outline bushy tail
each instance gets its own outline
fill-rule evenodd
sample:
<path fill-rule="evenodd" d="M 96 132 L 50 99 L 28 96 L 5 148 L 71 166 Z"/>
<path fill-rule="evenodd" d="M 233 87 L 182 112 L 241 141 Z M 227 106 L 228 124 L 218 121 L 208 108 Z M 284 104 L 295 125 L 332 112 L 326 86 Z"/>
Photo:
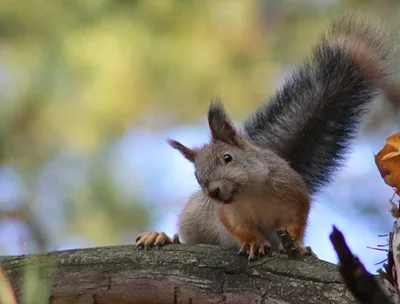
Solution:
<path fill-rule="evenodd" d="M 270 102 L 263 104 L 244 124 L 244 131 L 252 141 L 262 147 L 272 149 L 279 155 L 289 161 L 292 167 L 304 177 L 312 194 L 330 181 L 332 174 L 341 164 L 350 141 L 354 136 L 363 113 L 387 80 L 389 57 L 391 53 L 391 46 L 388 42 L 386 33 L 377 22 L 370 22 L 358 17 L 343 16 L 333 21 L 328 32 L 313 49 L 311 58 L 305 63 L 297 68 L 287 79 L 282 89 L 277 92 Z"/>

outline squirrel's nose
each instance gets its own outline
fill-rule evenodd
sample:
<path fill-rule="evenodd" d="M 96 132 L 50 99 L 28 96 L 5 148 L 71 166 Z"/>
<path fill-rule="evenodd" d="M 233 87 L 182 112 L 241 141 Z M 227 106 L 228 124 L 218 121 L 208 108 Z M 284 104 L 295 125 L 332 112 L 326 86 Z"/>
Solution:
<path fill-rule="evenodd" d="M 220 188 L 217 186 L 212 186 L 214 187 L 209 187 L 208 192 L 209 192 L 209 196 L 213 198 L 218 198 L 220 193 Z"/>

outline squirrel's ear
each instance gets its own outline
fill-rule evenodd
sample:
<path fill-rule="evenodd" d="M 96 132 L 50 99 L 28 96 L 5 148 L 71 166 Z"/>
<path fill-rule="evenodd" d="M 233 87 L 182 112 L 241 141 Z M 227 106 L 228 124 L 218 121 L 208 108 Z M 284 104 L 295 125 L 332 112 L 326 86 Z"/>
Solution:
<path fill-rule="evenodd" d="M 221 141 L 238 147 L 245 148 L 247 145 L 246 141 L 236 130 L 228 115 L 227 114 L 223 105 L 218 99 L 211 102 L 208 113 L 208 121 L 212 136 L 212 139 Z"/>
<path fill-rule="evenodd" d="M 181 153 L 185 158 L 194 163 L 196 154 L 196 150 L 195 150 L 188 148 L 179 142 L 175 140 L 171 139 L 168 139 L 168 142 L 171 147 L 181 152 Z"/>

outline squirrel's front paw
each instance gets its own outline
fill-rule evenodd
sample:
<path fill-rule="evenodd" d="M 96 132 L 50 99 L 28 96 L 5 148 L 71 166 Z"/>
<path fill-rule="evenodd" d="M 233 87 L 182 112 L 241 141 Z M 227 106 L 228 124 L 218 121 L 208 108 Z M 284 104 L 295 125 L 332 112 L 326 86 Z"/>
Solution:
<path fill-rule="evenodd" d="M 248 244 L 249 243 L 243 243 L 239 251 L 239 254 L 246 255 L 248 255 L 248 260 L 251 261 L 255 260 L 256 256 L 261 257 L 265 255 L 270 250 L 271 246 L 268 240 L 265 239 L 265 240 Z"/>
<path fill-rule="evenodd" d="M 136 247 L 143 247 L 145 250 L 146 248 L 155 246 L 157 248 L 164 245 L 171 244 L 179 244 L 180 242 L 179 238 L 177 234 L 174 235 L 172 239 L 163 232 L 149 231 L 151 232 L 146 232 L 140 235 L 136 240 Z"/>

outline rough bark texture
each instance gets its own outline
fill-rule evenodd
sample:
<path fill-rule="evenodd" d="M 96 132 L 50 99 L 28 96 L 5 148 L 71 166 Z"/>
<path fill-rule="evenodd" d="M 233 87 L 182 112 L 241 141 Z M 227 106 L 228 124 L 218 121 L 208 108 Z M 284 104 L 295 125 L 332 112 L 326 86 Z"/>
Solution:
<path fill-rule="evenodd" d="M 32 255 L 13 257 L 2 257 L 1 263 L 19 300 L 23 293 L 24 270 L 26 265 L 37 265 L 41 270 L 41 281 L 50 280 L 52 297 L 50 303 L 92 303 L 96 304 L 127 303 L 297 303 L 356 303 L 343 284 L 335 265 L 308 257 L 302 261 L 289 260 L 286 256 L 269 257 L 250 263 L 242 256 L 237 256 L 236 250 L 207 245 L 169 245 L 159 249 L 138 250 L 133 246 L 114 246 L 56 252 L 40 255 Z"/>

